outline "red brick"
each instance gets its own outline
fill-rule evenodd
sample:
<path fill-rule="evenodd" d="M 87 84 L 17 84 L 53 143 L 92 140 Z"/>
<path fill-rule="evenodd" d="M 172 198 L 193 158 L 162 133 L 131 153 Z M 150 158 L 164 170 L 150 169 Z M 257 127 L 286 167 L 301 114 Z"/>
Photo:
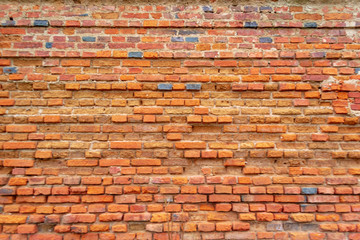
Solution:
<path fill-rule="evenodd" d="M 0 59 L 0 66 L 10 66 L 11 64 L 11 63 L 10 59 Z"/>
<path fill-rule="evenodd" d="M 30 235 L 29 239 L 34 240 L 61 240 L 62 238 L 62 236 L 61 235 L 45 233 L 37 233 L 39 234 Z"/>
<path fill-rule="evenodd" d="M 213 195 L 210 195 L 209 198 L 209 202 L 240 202 L 241 200 L 240 201 L 240 196 L 238 195 L 226 195 L 217 194 Z"/>
<path fill-rule="evenodd" d="M 272 183 L 272 181 L 270 177 L 253 177 L 252 179 L 252 183 L 255 185 L 268 185 Z"/>
<path fill-rule="evenodd" d="M 174 199 L 176 203 L 195 203 L 206 202 L 207 198 L 206 195 L 192 195 L 188 194 L 190 195 L 179 195 L 175 196 L 175 199 Z"/>
<path fill-rule="evenodd" d="M 122 65 L 125 67 L 149 67 L 150 65 L 150 61 L 146 60 L 123 60 Z"/>
<path fill-rule="evenodd" d="M 333 196 L 325 195 L 324 196 L 318 195 L 311 195 L 313 196 L 308 196 L 308 202 L 316 203 L 320 202 L 325 203 L 330 203 L 339 202 L 339 196 L 331 195 Z"/>
<path fill-rule="evenodd" d="M 300 195 L 276 195 L 275 198 L 275 202 L 305 202 L 305 197 Z"/>
<path fill-rule="evenodd" d="M 161 160 L 159 159 L 135 159 L 131 160 L 131 165 L 136 166 L 160 166 L 161 164 Z"/>
<path fill-rule="evenodd" d="M 242 196 L 242 201 L 245 202 L 270 202 L 274 201 L 274 196 L 270 195 L 245 195 L 247 196 Z"/>
<path fill-rule="evenodd" d="M 151 214 L 149 213 L 128 213 L 124 214 L 124 221 L 132 221 L 130 222 L 134 221 L 136 222 L 143 221 L 149 221 L 151 218 Z"/>
<path fill-rule="evenodd" d="M 214 223 L 206 222 L 204 223 L 199 223 L 197 224 L 198 228 L 198 231 L 203 232 L 211 232 L 215 231 L 215 225 Z"/>
<path fill-rule="evenodd" d="M 113 225 L 112 228 L 111 228 L 113 232 L 127 232 L 128 229 L 126 224 L 115 224 L 117 225 Z"/>
<path fill-rule="evenodd" d="M 18 225 L 17 230 L 18 233 L 21 234 L 29 234 L 36 233 L 38 230 L 36 225 L 32 224 L 21 224 L 23 225 Z"/>
<path fill-rule="evenodd" d="M 93 160 L 91 159 L 75 159 L 71 160 L 68 160 L 67 162 L 67 166 L 72 167 L 84 167 L 97 166 L 98 164 L 98 160 L 94 159 Z"/>
<path fill-rule="evenodd" d="M 224 164 L 226 166 L 236 166 L 240 167 L 241 166 L 245 166 L 245 159 L 227 159 Z"/>
<path fill-rule="evenodd" d="M 99 166 L 105 167 L 106 166 L 130 166 L 130 160 L 128 159 L 100 159 L 99 162 Z"/>

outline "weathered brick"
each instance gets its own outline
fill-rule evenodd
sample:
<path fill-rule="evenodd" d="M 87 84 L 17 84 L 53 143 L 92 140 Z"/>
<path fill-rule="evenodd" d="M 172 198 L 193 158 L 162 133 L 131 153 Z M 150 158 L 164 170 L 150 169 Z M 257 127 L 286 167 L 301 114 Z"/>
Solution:
<path fill-rule="evenodd" d="M 32 132 L 36 132 L 37 128 L 36 125 L 7 125 L 6 127 L 6 131 L 9 132 L 25 132 L 27 133 Z"/>

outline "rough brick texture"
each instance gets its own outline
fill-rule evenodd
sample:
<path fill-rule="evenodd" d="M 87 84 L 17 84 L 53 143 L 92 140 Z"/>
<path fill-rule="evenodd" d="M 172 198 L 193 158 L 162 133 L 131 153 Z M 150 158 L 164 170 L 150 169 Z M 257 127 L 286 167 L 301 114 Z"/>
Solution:
<path fill-rule="evenodd" d="M 312 3 L 303 4 L 272 1 L 237 3 L 216 2 L 184 5 L 171 1 L 152 4 L 147 1 L 109 3 L 105 1 L 82 4 L 80 0 L 65 4 L 51 1 L 16 3 L 3 0 L 0 4 L 0 167 L 0 239 L 9 240 L 103 240 L 152 239 L 156 240 L 273 239 L 318 240 L 360 239 L 360 128 L 359 124 L 360 108 L 360 9 L 358 4 Z"/>

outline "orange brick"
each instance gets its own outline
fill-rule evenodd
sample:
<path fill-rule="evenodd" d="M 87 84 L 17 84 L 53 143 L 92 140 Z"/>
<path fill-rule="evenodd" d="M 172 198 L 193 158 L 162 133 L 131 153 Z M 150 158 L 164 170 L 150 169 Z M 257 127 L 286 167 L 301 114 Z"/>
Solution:
<path fill-rule="evenodd" d="M 25 133 L 36 132 L 37 130 L 37 129 L 36 125 L 7 125 L 6 127 L 6 131 L 9 132 L 21 132 L 19 133 L 23 132 Z"/>
<path fill-rule="evenodd" d="M 206 148 L 206 143 L 204 142 L 177 142 L 176 144 L 175 142 L 175 147 L 179 149 L 202 149 Z"/>
<path fill-rule="evenodd" d="M 111 148 L 116 149 L 140 149 L 142 144 L 141 142 L 112 142 L 110 143 Z"/>
<path fill-rule="evenodd" d="M 148 60 L 122 60 L 122 65 L 125 67 L 150 67 L 150 61 Z"/>
<path fill-rule="evenodd" d="M 0 99 L 0 106 L 13 106 L 15 104 L 15 100 L 13 99 Z"/>
<path fill-rule="evenodd" d="M 138 166 L 157 166 L 161 165 L 161 160 L 159 159 L 135 159 L 131 160 L 131 165 Z"/>
<path fill-rule="evenodd" d="M 4 159 L 3 161 L 3 165 L 6 167 L 33 167 L 34 165 L 34 160 L 20 159 Z"/>
<path fill-rule="evenodd" d="M 84 167 L 97 166 L 98 164 L 98 160 L 85 159 L 81 159 L 77 160 L 78 159 L 74 159 L 72 160 L 68 160 L 67 162 L 67 166 L 72 167 Z"/>
<path fill-rule="evenodd" d="M 41 151 L 39 150 L 35 152 L 35 158 L 41 158 L 43 159 L 52 158 L 52 151 Z"/>
<path fill-rule="evenodd" d="M 90 65 L 90 60 L 71 60 L 65 59 L 61 61 L 63 67 L 64 66 L 80 66 L 89 67 Z"/>
<path fill-rule="evenodd" d="M 125 115 L 117 115 L 115 116 L 116 115 L 112 116 L 112 121 L 118 123 L 128 122 L 127 121 L 127 116 Z"/>
<path fill-rule="evenodd" d="M 6 149 L 35 149 L 36 147 L 36 142 L 6 142 L 3 144 L 3 148 Z"/>

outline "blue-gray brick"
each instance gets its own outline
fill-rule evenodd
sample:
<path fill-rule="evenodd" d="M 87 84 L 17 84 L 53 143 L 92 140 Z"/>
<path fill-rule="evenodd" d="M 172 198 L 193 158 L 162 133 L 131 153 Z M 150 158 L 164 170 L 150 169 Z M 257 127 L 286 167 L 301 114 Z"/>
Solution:
<path fill-rule="evenodd" d="M 203 11 L 206 12 L 213 12 L 213 10 L 212 6 L 202 6 Z"/>
<path fill-rule="evenodd" d="M 182 35 L 190 35 L 202 33 L 200 31 L 196 30 L 179 30 L 179 33 L 177 34 Z"/>
<path fill-rule="evenodd" d="M 259 40 L 260 43 L 272 43 L 272 38 L 268 37 L 260 37 Z"/>
<path fill-rule="evenodd" d="M 15 26 L 16 24 L 16 22 L 12 20 L 8 20 L 0 25 L 5 26 Z"/>
<path fill-rule="evenodd" d="M 86 37 L 82 37 L 82 40 L 85 42 L 95 42 L 96 40 L 96 38 L 95 37 L 85 36 Z"/>
<path fill-rule="evenodd" d="M 46 42 L 45 47 L 48 48 L 48 49 L 53 47 L 53 43 L 51 42 Z"/>
<path fill-rule="evenodd" d="M 186 37 L 185 40 L 187 42 L 198 42 L 198 40 L 199 42 L 198 37 Z"/>
<path fill-rule="evenodd" d="M 310 195 L 315 194 L 317 194 L 317 188 L 309 187 L 303 187 L 301 190 L 302 194 Z"/>
<path fill-rule="evenodd" d="M 48 20 L 34 20 L 34 26 L 43 27 L 48 27 L 49 25 L 49 24 Z"/>
<path fill-rule="evenodd" d="M 257 22 L 245 22 L 245 23 L 244 27 L 247 28 L 257 28 L 258 26 Z"/>
<path fill-rule="evenodd" d="M 172 37 L 171 40 L 173 42 L 184 42 L 184 38 L 182 37 Z"/>
<path fill-rule="evenodd" d="M 167 91 L 172 90 L 173 87 L 172 84 L 168 84 L 162 83 L 160 84 L 158 84 L 158 90 L 163 90 Z"/>
<path fill-rule="evenodd" d="M 304 27 L 307 28 L 317 28 L 317 23 L 315 22 L 307 22 L 309 23 L 304 23 Z"/>
<path fill-rule="evenodd" d="M 189 90 L 195 90 L 197 91 L 201 90 L 201 84 L 186 84 L 186 89 Z"/>
<path fill-rule="evenodd" d="M 273 223 L 268 223 L 266 227 L 266 230 L 269 231 L 284 231 L 283 226 L 283 224 L 281 223 L 275 222 L 271 222 Z"/>
<path fill-rule="evenodd" d="M 12 189 L 8 188 L 1 188 L 0 191 L 0 195 L 14 195 L 15 193 L 16 192 Z"/>
<path fill-rule="evenodd" d="M 129 58 L 142 58 L 143 57 L 143 53 L 141 52 L 129 52 L 128 55 Z"/>
<path fill-rule="evenodd" d="M 245 6 L 244 8 L 244 12 L 257 12 L 258 11 L 258 7 L 252 6 Z"/>
<path fill-rule="evenodd" d="M 300 229 L 300 225 L 297 223 L 284 223 L 283 227 L 285 231 L 299 231 Z"/>
<path fill-rule="evenodd" d="M 319 225 L 317 224 L 302 224 L 301 227 L 303 231 L 308 232 L 314 232 L 318 231 Z"/>
<path fill-rule="evenodd" d="M 17 68 L 15 67 L 4 67 L 3 70 L 4 73 L 17 73 Z"/>
<path fill-rule="evenodd" d="M 260 9 L 260 11 L 272 11 L 272 7 L 268 6 L 261 6 Z"/>

